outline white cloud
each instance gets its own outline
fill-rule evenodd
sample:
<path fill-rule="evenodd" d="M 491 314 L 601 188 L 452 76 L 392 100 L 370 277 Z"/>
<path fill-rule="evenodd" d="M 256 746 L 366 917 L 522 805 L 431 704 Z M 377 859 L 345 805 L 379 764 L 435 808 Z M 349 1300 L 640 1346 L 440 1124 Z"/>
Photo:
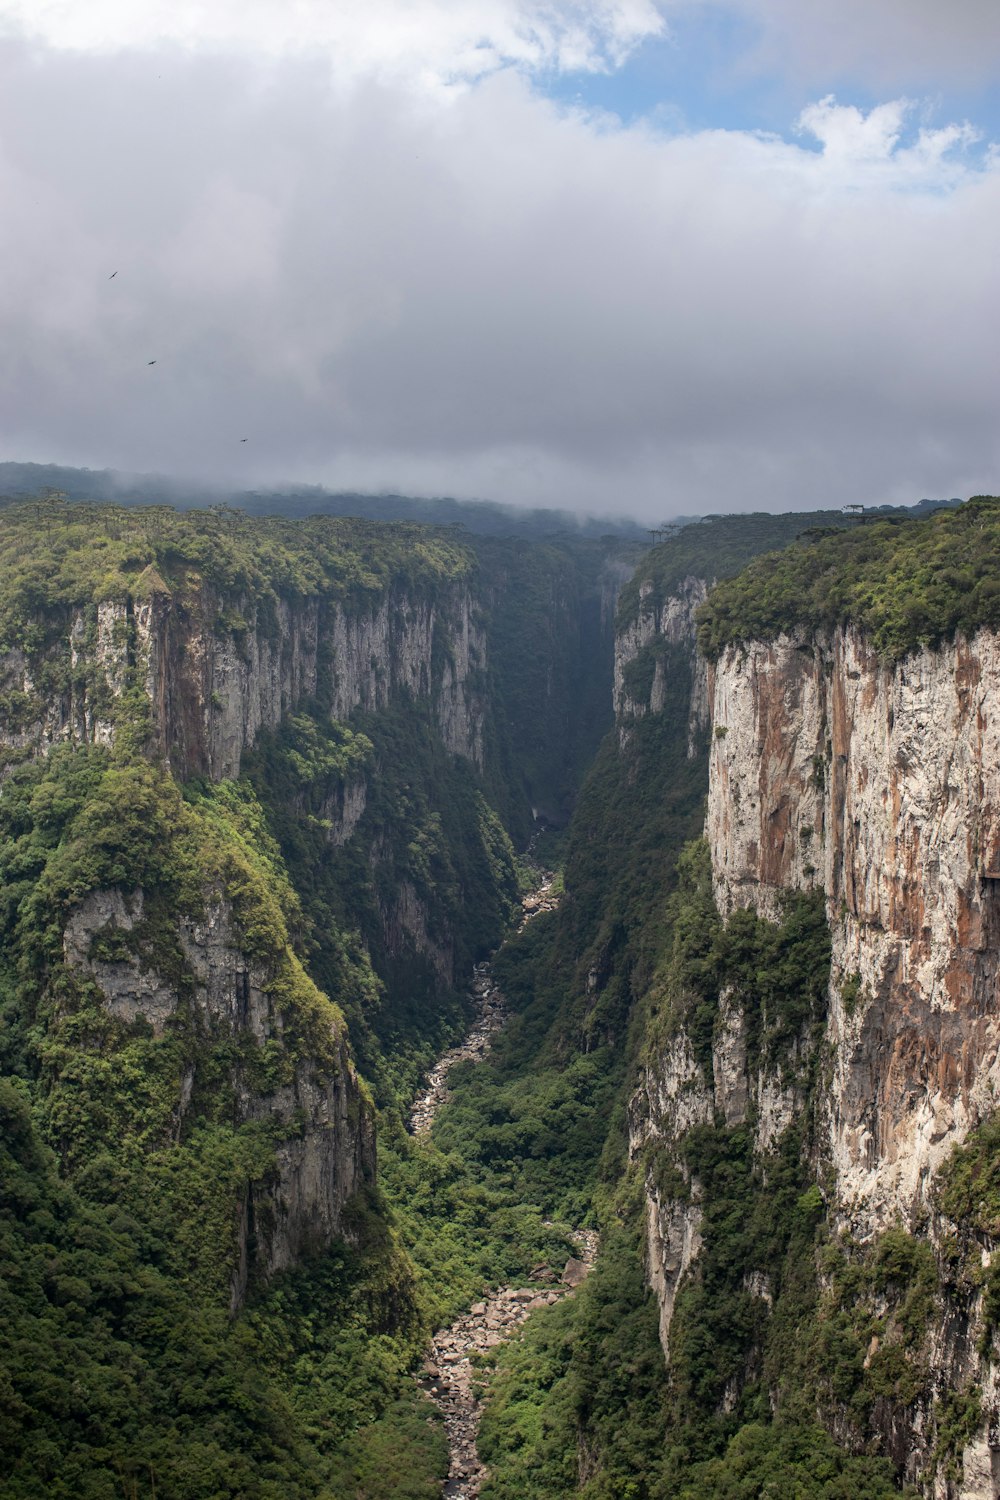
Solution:
<path fill-rule="evenodd" d="M 281 56 L 302 52 L 323 55 L 339 79 L 373 76 L 404 78 L 430 84 L 475 80 L 504 66 L 517 65 L 529 70 L 561 69 L 603 70 L 618 65 L 638 43 L 663 31 L 663 20 L 653 0 L 362 0 L 352 4 L 337 0 L 134 0 L 0 0 L 0 26 L 55 48 L 105 54 L 174 44 L 203 51 Z"/>
<path fill-rule="evenodd" d="M 558 110 L 508 71 L 452 98 L 446 109 L 385 80 L 331 92 L 325 67 L 299 60 L 261 70 L 223 58 L 51 54 L 9 43 L 0 50 L 0 374 L 4 455 L 264 481 L 281 476 L 660 513 L 898 498 L 996 488 L 1000 458 L 1000 292 L 995 271 L 1000 164 L 967 157 L 964 126 L 910 139 L 902 102 L 862 115 L 825 99 L 802 116 L 823 149 L 721 130 L 671 138 Z"/>
<path fill-rule="evenodd" d="M 962 152 L 980 142 L 981 134 L 966 122 L 937 129 L 921 128 L 910 144 L 900 146 L 907 122 L 917 106 L 905 99 L 886 102 L 865 112 L 854 106 L 839 105 L 831 94 L 802 110 L 797 123 L 799 131 L 815 138 L 822 146 L 827 181 L 836 176 L 842 185 L 855 187 L 876 182 L 899 189 L 941 191 L 968 176 L 968 163 Z"/>

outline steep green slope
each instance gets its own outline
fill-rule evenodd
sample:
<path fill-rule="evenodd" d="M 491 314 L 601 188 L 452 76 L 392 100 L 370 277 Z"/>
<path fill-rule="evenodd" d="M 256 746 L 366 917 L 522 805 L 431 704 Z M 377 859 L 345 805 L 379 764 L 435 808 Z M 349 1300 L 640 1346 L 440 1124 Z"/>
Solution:
<path fill-rule="evenodd" d="M 321 710 L 305 705 L 276 732 L 262 735 L 245 762 L 245 774 L 264 806 L 304 908 L 303 938 L 311 968 L 328 993 L 343 994 L 356 1055 L 384 1105 L 411 1094 L 418 1076 L 461 1026 L 467 1011 L 468 977 L 474 964 L 498 944 L 514 909 L 517 881 L 510 841 L 470 764 L 446 752 L 424 707 L 409 704 L 377 714 L 355 714 L 349 728 L 332 722 Z M 331 845 L 329 812 L 358 778 L 364 778 L 365 809 L 347 842 Z M 364 988 L 349 986 L 351 964 L 361 958 L 371 979 Z M 400 930 L 396 912 L 401 891 L 412 930 Z"/>
<path fill-rule="evenodd" d="M 29 664 L 36 704 L 22 721 L 84 688 L 111 745 L 79 742 L 75 723 L 64 725 L 68 742 L 35 759 L 10 703 L 3 706 L 9 768 L 0 793 L 0 1069 L 4 1085 L 2 1397 L 0 1461 L 9 1495 L 204 1497 L 434 1494 L 444 1449 L 405 1376 L 427 1333 L 413 1272 L 375 1187 L 370 1103 L 349 1059 L 346 1014 L 360 1018 L 377 1002 L 381 986 L 358 930 L 335 920 L 367 899 L 356 871 L 341 869 L 345 901 L 309 908 L 315 876 L 303 860 L 304 907 L 249 779 L 181 785 L 149 754 L 154 707 L 132 617 L 125 613 L 111 668 L 86 624 L 117 599 L 142 604 L 146 579 L 170 591 L 177 617 L 208 577 L 219 601 L 252 599 L 257 630 L 294 600 L 319 597 L 360 609 L 393 581 L 433 599 L 439 583 L 475 571 L 475 559 L 446 539 L 337 522 L 253 524 L 240 517 L 85 511 L 45 504 L 5 514 L 0 531 L 0 595 L 7 660 L 18 674 Z M 413 708 L 411 725 L 401 703 L 396 733 L 425 749 L 410 761 L 414 810 L 384 875 L 389 888 L 419 866 L 427 883 L 442 877 L 465 806 L 482 808 L 478 824 L 464 829 L 451 884 L 480 890 L 479 928 L 455 894 L 466 955 L 497 937 L 513 883 L 509 844 L 472 783 Z M 385 749 L 325 718 L 292 722 L 282 773 L 304 811 L 317 782 L 343 782 Z M 454 794 L 452 824 L 435 830 L 422 777 Z M 309 930 L 320 930 L 327 962 L 318 988 Z M 228 641 L 248 632 L 230 613 L 217 626 Z M 392 720 L 371 727 L 391 745 Z M 400 791 L 387 774 L 382 798 Z"/>
<path fill-rule="evenodd" d="M 2 1319 L 5 1419 L 0 1434 L 9 1495 L 94 1496 L 155 1492 L 161 1496 L 312 1496 L 347 1479 L 356 1422 L 375 1419 L 398 1396 L 401 1376 L 424 1336 L 407 1266 L 378 1214 L 359 1197 L 347 1216 L 357 1248 L 342 1249 L 272 1287 L 255 1278 L 251 1245 L 249 1311 L 231 1319 L 240 1204 L 249 1190 L 264 1195 L 291 1124 L 279 1111 L 248 1118 L 236 1100 L 274 1095 L 304 1063 L 315 1077 L 344 1067 L 341 1016 L 307 976 L 288 942 L 299 907 L 249 789 L 224 785 L 184 800 L 170 778 L 150 766 L 95 750 L 67 748 L 14 773 L 0 796 L 0 855 L 5 891 L 0 1039 L 4 1121 Z M 217 883 L 227 891 L 246 953 L 272 972 L 271 990 L 282 1010 L 282 1033 L 263 1044 L 249 1031 L 211 1023 L 184 999 L 187 957 L 179 940 L 185 913 L 200 921 Z M 93 976 L 136 959 L 169 975 L 179 1008 L 164 1029 L 111 1012 Z M 91 892 L 143 890 L 143 921 L 128 929 L 105 927 L 92 944 L 93 973 L 66 959 L 63 925 Z M 413 1431 L 426 1437 L 429 1473 L 440 1463 L 439 1443 L 420 1421 Z M 370 970 L 358 959 L 347 977 L 362 993 L 371 983 Z M 414 1482 L 413 1496 L 435 1492 Z"/>

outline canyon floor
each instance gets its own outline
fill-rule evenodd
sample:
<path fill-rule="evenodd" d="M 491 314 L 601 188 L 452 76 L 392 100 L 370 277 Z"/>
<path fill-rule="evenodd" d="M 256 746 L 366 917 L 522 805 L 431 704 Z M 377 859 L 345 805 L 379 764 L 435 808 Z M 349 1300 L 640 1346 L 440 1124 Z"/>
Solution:
<path fill-rule="evenodd" d="M 419 1376 L 422 1385 L 443 1415 L 451 1463 L 442 1494 L 449 1500 L 476 1500 L 487 1476 L 475 1447 L 481 1414 L 482 1372 L 476 1368 L 476 1358 L 515 1336 L 531 1313 L 570 1295 L 585 1279 L 596 1259 L 599 1237 L 595 1230 L 575 1229 L 571 1237 L 577 1252 L 560 1268 L 544 1263 L 532 1268 L 530 1286 L 491 1289 L 448 1327 L 437 1330 Z M 488 960 L 475 966 L 472 987 L 476 1003 L 475 1019 L 462 1043 L 444 1053 L 428 1076 L 427 1086 L 412 1108 L 409 1124 L 412 1133 L 429 1131 L 439 1110 L 449 1100 L 448 1074 L 459 1062 L 481 1062 L 508 1016 L 507 1004 L 493 976 L 492 965 Z M 551 894 L 553 876 L 545 871 L 535 889 L 523 899 L 521 927 L 542 911 L 554 910 L 558 898 Z"/>

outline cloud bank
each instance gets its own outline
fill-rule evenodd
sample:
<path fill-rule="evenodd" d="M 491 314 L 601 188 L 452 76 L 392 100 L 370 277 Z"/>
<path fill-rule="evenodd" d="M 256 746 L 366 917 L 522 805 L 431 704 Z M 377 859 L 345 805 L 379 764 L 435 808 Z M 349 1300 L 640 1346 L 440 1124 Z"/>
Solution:
<path fill-rule="evenodd" d="M 824 96 L 803 112 L 794 141 L 721 130 L 673 137 L 556 107 L 502 60 L 535 45 L 529 68 L 556 66 L 571 45 L 596 68 L 661 21 L 647 4 L 465 6 L 467 21 L 491 12 L 493 31 L 466 25 L 403 79 L 391 57 L 332 80 L 329 50 L 286 51 L 271 59 L 227 51 L 228 3 L 218 5 L 219 46 L 161 45 L 157 6 L 131 7 L 150 26 L 127 51 L 85 37 L 57 49 L 13 33 L 0 47 L 0 456 L 190 474 L 254 484 L 284 478 L 668 515 L 679 512 L 906 499 L 998 487 L 998 285 L 995 268 L 1000 166 L 962 121 L 930 131 L 904 98 L 865 113 Z M 108 0 L 82 7 L 35 1 L 36 32 L 81 10 L 110 27 L 126 10 Z M 467 62 L 464 88 L 440 87 L 471 36 L 494 50 Z M 344 8 L 304 4 L 301 12 L 329 17 Z M 446 20 L 463 6 L 416 6 Z"/>
<path fill-rule="evenodd" d="M 1000 8 L 990 0 L 873 0 L 741 0 L 679 0 L 682 7 L 687 4 L 742 16 L 759 30 L 749 62 L 781 72 L 793 71 L 807 78 L 829 79 L 840 73 L 878 87 L 942 87 L 948 84 L 978 85 L 996 80 L 1000 43 Z"/>

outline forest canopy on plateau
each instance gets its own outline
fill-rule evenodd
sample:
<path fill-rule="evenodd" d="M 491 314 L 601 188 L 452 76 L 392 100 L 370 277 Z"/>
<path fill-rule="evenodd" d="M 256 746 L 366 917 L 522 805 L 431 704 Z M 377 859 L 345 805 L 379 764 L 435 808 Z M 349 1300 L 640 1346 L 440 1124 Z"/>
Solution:
<path fill-rule="evenodd" d="M 958 633 L 968 636 L 980 628 L 1000 628 L 1000 497 L 978 496 L 956 510 L 942 510 L 923 520 L 866 524 L 755 559 L 740 575 L 719 584 L 700 613 L 699 646 L 708 659 L 717 659 L 728 645 L 744 640 L 769 640 L 796 629 L 831 628 L 853 622 L 867 633 L 881 656 L 896 661 L 920 646 L 933 645 Z"/>
<path fill-rule="evenodd" d="M 51 496 L 0 511 L 0 645 L 18 645 L 25 630 L 38 615 L 65 606 L 141 597 L 206 582 L 223 594 L 251 599 L 260 609 L 280 598 L 358 601 L 384 591 L 389 582 L 433 585 L 469 574 L 476 560 L 463 542 L 424 527 L 408 524 L 387 525 L 348 518 L 316 516 L 295 521 L 277 517 L 253 518 L 223 506 L 204 511 L 178 512 L 167 506 L 137 507 L 72 504 Z"/>

